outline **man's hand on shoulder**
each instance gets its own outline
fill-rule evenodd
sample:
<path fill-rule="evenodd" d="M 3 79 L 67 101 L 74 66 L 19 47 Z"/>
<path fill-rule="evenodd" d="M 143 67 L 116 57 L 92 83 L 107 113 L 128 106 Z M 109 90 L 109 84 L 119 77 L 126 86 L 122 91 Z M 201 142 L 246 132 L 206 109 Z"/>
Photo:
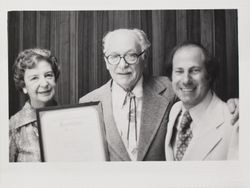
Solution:
<path fill-rule="evenodd" d="M 238 121 L 239 117 L 239 99 L 237 98 L 231 98 L 230 100 L 229 98 L 227 102 L 228 108 L 230 112 L 233 116 L 232 121 L 231 119 L 231 124 L 233 125 Z"/>

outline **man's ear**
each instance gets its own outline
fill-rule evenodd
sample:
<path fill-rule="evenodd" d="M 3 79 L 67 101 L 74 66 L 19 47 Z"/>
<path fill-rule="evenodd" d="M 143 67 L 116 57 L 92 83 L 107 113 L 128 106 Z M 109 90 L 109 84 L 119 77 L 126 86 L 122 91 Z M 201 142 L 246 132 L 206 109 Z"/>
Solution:
<path fill-rule="evenodd" d="M 27 94 L 28 93 L 26 88 L 24 88 L 26 87 L 22 88 L 24 94 Z"/>
<path fill-rule="evenodd" d="M 109 70 L 109 63 L 108 63 L 106 58 L 104 56 L 104 60 L 106 65 L 106 69 Z"/>
<path fill-rule="evenodd" d="M 147 60 L 148 58 L 148 51 L 146 50 L 143 55 L 144 60 Z"/>
<path fill-rule="evenodd" d="M 148 66 L 148 56 L 147 52 L 143 54 L 143 58 L 144 68 L 145 70 Z"/>

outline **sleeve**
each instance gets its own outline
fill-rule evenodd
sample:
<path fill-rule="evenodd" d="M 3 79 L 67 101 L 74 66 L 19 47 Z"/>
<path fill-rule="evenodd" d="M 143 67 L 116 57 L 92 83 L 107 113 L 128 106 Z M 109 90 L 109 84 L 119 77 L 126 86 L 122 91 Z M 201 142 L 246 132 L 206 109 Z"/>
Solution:
<path fill-rule="evenodd" d="M 16 162 L 18 153 L 18 149 L 16 143 L 16 130 L 14 129 L 12 130 L 10 130 L 9 133 L 9 162 Z"/>
<path fill-rule="evenodd" d="M 18 152 L 18 148 L 16 142 L 17 131 L 15 127 L 16 127 L 16 120 L 15 116 L 12 116 L 9 121 L 9 162 L 16 162 L 17 160 Z"/>

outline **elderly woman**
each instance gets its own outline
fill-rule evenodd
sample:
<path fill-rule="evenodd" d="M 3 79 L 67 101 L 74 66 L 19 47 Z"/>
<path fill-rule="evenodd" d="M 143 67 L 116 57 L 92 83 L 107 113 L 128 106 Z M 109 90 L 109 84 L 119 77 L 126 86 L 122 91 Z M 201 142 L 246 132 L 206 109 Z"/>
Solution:
<path fill-rule="evenodd" d="M 9 147 L 9 158 L 10 162 L 37 162 L 41 161 L 39 139 L 35 109 L 56 104 L 53 98 L 55 94 L 55 88 L 57 79 L 60 73 L 56 58 L 52 56 L 50 51 L 45 49 L 37 49 L 28 49 L 20 52 L 13 66 L 14 81 L 16 86 L 18 90 L 26 95 L 28 99 L 22 109 L 10 118 Z"/>

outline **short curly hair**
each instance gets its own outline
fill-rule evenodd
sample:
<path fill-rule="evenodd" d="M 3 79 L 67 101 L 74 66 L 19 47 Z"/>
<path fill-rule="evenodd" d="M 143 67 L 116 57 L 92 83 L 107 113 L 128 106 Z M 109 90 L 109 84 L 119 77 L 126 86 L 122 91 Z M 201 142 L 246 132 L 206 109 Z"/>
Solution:
<path fill-rule="evenodd" d="M 51 55 L 51 51 L 50 51 L 46 49 L 36 48 L 32 48 L 34 49 L 27 49 L 20 52 L 17 57 L 12 68 L 13 70 L 13 78 L 17 89 L 22 92 L 22 88 L 23 89 L 25 85 L 24 78 L 25 70 L 34 68 L 39 62 L 43 60 L 47 62 L 51 65 L 55 78 L 56 82 L 60 74 L 60 69 L 55 56 Z"/>

